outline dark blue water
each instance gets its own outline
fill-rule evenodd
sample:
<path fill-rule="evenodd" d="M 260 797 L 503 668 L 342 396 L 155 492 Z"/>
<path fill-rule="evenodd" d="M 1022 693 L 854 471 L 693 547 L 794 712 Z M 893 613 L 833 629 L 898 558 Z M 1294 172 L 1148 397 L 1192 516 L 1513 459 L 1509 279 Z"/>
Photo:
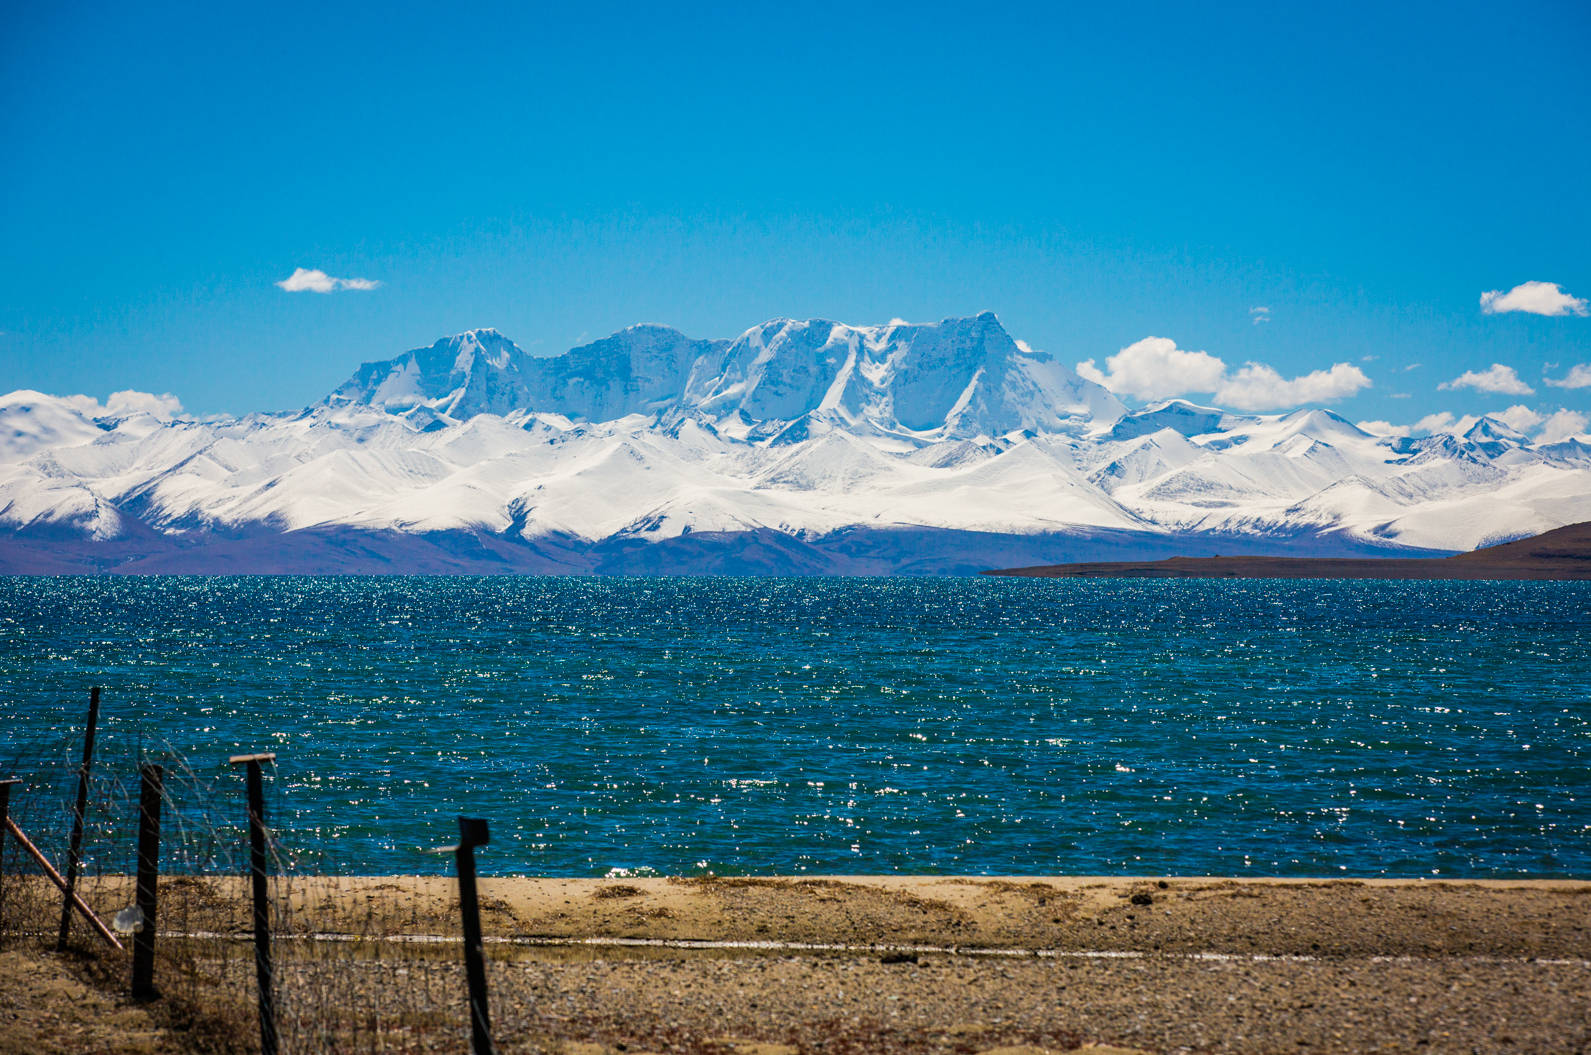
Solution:
<path fill-rule="evenodd" d="M 222 789 L 237 786 L 223 761 L 233 751 L 277 751 L 270 806 L 284 842 L 333 870 L 361 873 L 441 870 L 420 848 L 450 841 L 457 813 L 489 817 L 494 835 L 481 867 L 498 872 L 601 876 L 613 869 L 734 873 L 1160 873 L 1242 875 L 1591 876 L 1591 584 L 1245 581 L 217 578 L 213 579 L 0 579 L 0 715 L 8 764 L 67 775 L 89 683 L 106 685 L 103 751 L 177 752 Z"/>

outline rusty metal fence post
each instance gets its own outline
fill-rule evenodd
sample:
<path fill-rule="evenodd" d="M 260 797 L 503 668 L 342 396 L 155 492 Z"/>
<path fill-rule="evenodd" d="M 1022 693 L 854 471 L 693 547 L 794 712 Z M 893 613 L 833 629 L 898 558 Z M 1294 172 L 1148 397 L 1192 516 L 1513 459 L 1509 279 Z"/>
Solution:
<path fill-rule="evenodd" d="M 274 987 L 270 947 L 269 906 L 267 879 L 266 830 L 264 811 L 261 763 L 275 760 L 275 753 L 232 756 L 229 764 L 246 766 L 250 851 L 250 865 L 253 901 L 253 923 L 262 1055 L 277 1055 L 278 1045 L 274 1007 Z"/>
<path fill-rule="evenodd" d="M 153 982 L 157 913 L 157 886 L 159 870 L 160 817 L 163 788 L 163 768 L 157 765 L 143 765 L 140 770 L 140 807 L 136 887 L 136 903 L 141 921 L 133 940 L 131 996 L 135 1000 L 152 1000 L 157 995 Z"/>
<path fill-rule="evenodd" d="M 75 886 L 80 868 L 84 826 L 97 723 L 99 714 L 101 688 L 95 685 L 91 690 L 90 706 L 84 737 L 83 759 L 79 771 L 79 780 L 69 845 L 63 902 L 56 948 L 57 952 L 64 951 L 68 941 L 72 914 L 74 907 Z"/>

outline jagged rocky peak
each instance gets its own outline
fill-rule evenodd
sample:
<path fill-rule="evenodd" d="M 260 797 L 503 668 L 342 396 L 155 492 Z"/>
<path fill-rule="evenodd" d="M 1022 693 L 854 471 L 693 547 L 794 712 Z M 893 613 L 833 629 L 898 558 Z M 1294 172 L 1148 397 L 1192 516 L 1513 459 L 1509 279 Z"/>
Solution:
<path fill-rule="evenodd" d="M 484 413 L 507 414 L 523 408 L 528 389 L 524 375 L 530 357 L 495 329 L 483 328 L 443 338 L 426 348 L 415 349 L 389 360 L 366 363 L 329 397 L 328 402 L 368 404 L 400 413 L 423 405 L 450 417 L 462 419 Z"/>
<path fill-rule="evenodd" d="M 749 421 L 789 422 L 822 408 L 836 378 L 853 365 L 864 331 L 822 320 L 800 321 L 780 318 L 749 329 L 727 347 L 720 360 L 698 363 L 684 392 L 682 401 L 713 418 L 740 416 Z"/>

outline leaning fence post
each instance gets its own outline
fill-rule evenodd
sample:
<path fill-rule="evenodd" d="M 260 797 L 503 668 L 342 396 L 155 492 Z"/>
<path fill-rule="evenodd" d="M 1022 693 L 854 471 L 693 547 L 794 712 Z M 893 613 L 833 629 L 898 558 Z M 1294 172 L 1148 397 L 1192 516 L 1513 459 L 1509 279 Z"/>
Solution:
<path fill-rule="evenodd" d="M 474 847 L 489 844 L 489 827 L 486 819 L 459 817 L 460 841 L 455 849 L 459 886 L 472 1035 L 472 1052 L 476 1055 L 493 1055 L 489 1021 L 484 956 L 477 895 Z"/>
<path fill-rule="evenodd" d="M 246 764 L 255 953 L 262 1055 L 276 1055 L 278 1048 L 274 1011 L 274 998 L 270 944 L 268 893 L 266 879 L 266 833 L 264 812 L 261 763 L 275 760 L 275 753 L 233 756 L 228 761 L 233 765 Z"/>
<path fill-rule="evenodd" d="M 12 786 L 21 782 L 17 779 L 0 779 L 0 932 L 3 932 L 4 914 L 3 910 L 4 886 L 4 843 L 9 813 L 9 799 Z"/>
<path fill-rule="evenodd" d="M 163 769 L 157 765 L 143 765 L 141 771 L 140 809 L 136 890 L 136 903 L 141 919 L 141 927 L 134 936 L 131 992 L 134 1000 L 150 1000 L 156 996 L 153 979 L 156 924 L 158 868 Z"/>
<path fill-rule="evenodd" d="M 65 886 L 56 950 L 64 952 L 68 940 L 76 881 L 80 867 L 89 782 L 100 703 L 101 688 L 95 685 L 91 690 L 90 706 L 84 737 L 83 759 L 79 771 L 79 780 L 69 845 Z"/>

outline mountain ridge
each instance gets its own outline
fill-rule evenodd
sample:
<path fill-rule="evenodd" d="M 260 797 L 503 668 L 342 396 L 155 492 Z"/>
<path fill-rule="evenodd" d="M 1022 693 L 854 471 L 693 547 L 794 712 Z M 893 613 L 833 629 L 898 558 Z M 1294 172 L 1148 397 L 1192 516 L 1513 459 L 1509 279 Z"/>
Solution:
<path fill-rule="evenodd" d="M 438 567 L 589 568 L 701 566 L 844 573 L 913 569 L 964 572 L 1000 566 L 1004 555 L 1033 554 L 1035 564 L 1090 557 L 1106 537 L 1125 558 L 1207 551 L 1207 540 L 1240 540 L 1343 556 L 1412 550 L 1448 553 L 1591 519 L 1591 444 L 1575 439 L 1537 445 L 1495 418 L 1464 423 L 1464 430 L 1411 438 L 1374 435 L 1328 409 L 1247 415 L 1173 399 L 1130 409 L 1107 390 L 1011 336 L 990 312 L 932 323 L 856 326 L 824 320 L 771 319 L 730 340 L 697 340 L 667 326 L 641 324 L 552 357 L 532 357 L 495 329 L 471 330 L 362 366 L 323 400 L 299 412 L 201 419 L 143 409 L 113 413 L 91 401 L 20 391 L 0 398 L 0 570 L 50 566 L 43 538 L 76 567 L 104 570 L 158 560 L 170 568 L 248 537 L 259 568 L 270 565 L 266 549 L 321 554 L 326 569 L 400 569 L 433 539 Z M 459 557 L 478 546 L 506 557 Z"/>
<path fill-rule="evenodd" d="M 750 328 L 732 341 L 693 339 L 670 327 L 644 323 L 551 357 L 532 357 L 494 329 L 470 330 L 390 359 L 365 363 L 322 403 L 326 405 L 366 405 L 403 414 L 422 407 L 457 421 L 483 414 L 557 413 L 576 420 L 608 421 L 634 413 L 696 417 L 734 431 L 736 419 L 787 426 L 808 417 L 903 438 L 966 436 L 1024 429 L 1059 432 L 1125 409 L 1111 393 L 1055 360 L 1014 340 L 991 312 L 926 324 L 894 322 L 880 326 L 853 326 L 821 319 L 777 318 Z"/>

